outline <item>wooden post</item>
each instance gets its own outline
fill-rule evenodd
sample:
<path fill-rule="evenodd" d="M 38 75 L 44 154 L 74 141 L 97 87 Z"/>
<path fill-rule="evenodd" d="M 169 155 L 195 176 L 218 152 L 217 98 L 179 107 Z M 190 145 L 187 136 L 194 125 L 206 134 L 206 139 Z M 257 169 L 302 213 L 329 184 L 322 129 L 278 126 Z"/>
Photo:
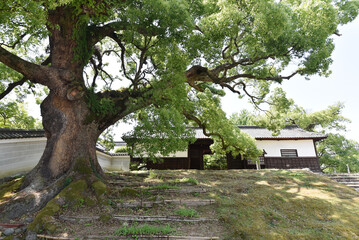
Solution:
<path fill-rule="evenodd" d="M 256 162 L 256 169 L 259 170 L 261 169 L 260 165 L 260 161 L 258 159 Z"/>
<path fill-rule="evenodd" d="M 350 175 L 350 171 L 349 164 L 346 164 L 347 168 L 347 171 Z"/>

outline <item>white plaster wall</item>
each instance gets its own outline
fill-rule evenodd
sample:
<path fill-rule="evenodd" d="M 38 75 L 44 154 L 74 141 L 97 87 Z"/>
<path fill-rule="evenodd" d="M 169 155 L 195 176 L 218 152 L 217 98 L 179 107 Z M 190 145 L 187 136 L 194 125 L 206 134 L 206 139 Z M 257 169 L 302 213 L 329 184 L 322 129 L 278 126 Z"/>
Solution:
<path fill-rule="evenodd" d="M 25 139 L 20 139 L 0 140 L 0 178 L 13 175 L 19 173 L 29 171 L 35 167 L 41 157 L 46 145 L 46 138 L 27 138 Z M 130 156 L 111 156 L 97 151 L 98 160 L 102 168 L 107 170 L 118 171 L 122 170 L 125 171 L 129 171 Z"/>
<path fill-rule="evenodd" d="M 113 156 L 105 154 L 101 152 L 97 151 L 97 155 L 100 166 L 105 169 L 111 171 L 129 171 L 130 160 L 130 156 L 129 155 L 125 156 Z"/>
<path fill-rule="evenodd" d="M 14 174 L 31 170 L 38 162 L 41 157 L 46 145 L 46 138 L 29 138 L 31 139 L 9 140 L 0 140 L 0 177 L 10 176 Z"/>
<path fill-rule="evenodd" d="M 258 148 L 263 149 L 268 153 L 264 156 L 271 157 L 281 157 L 280 149 L 297 149 L 298 155 L 298 157 L 315 157 L 316 155 L 313 140 L 256 140 L 256 144 Z"/>
<path fill-rule="evenodd" d="M 130 165 L 130 156 L 112 156 L 112 164 L 110 168 L 107 170 L 114 171 L 130 171 L 129 167 Z"/>
<path fill-rule="evenodd" d="M 169 156 L 172 156 L 170 157 L 183 158 L 187 158 L 188 156 L 188 151 L 178 151 L 174 154 Z"/>
<path fill-rule="evenodd" d="M 98 152 L 97 150 L 97 155 L 98 161 L 100 165 L 103 169 L 107 169 L 111 167 L 112 162 L 111 160 L 111 156 L 108 155 L 101 152 Z"/>

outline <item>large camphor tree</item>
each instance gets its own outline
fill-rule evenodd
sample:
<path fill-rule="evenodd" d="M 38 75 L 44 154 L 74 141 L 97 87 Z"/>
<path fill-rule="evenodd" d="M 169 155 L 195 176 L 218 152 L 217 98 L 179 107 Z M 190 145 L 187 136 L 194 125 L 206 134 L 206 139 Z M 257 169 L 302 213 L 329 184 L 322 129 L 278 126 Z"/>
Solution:
<path fill-rule="evenodd" d="M 24 211 L 36 211 L 63 189 L 67 180 L 86 179 L 88 184 L 105 177 L 96 157 L 96 142 L 100 134 L 119 120 L 135 118 L 140 122 L 133 135 L 143 139 L 141 146 L 146 147 L 149 142 L 154 146 L 151 151 L 166 154 L 184 145 L 181 135 L 187 136 L 186 121 L 194 122 L 215 139 L 215 146 L 218 151 L 237 153 L 254 157 L 260 154 L 252 140 L 231 126 L 220 109 L 219 98 L 225 88 L 241 95 L 247 95 L 256 103 L 260 103 L 269 90 L 271 84 L 290 79 L 296 75 L 309 76 L 315 74 L 327 75 L 331 60 L 330 56 L 334 48 L 332 37 L 339 35 L 338 26 L 352 21 L 358 13 L 357 3 L 345 0 L 220 0 L 143 0 L 0 0 L 0 99 L 21 86 L 31 87 L 44 86 L 49 93 L 41 104 L 42 123 L 46 133 L 47 145 L 37 166 L 27 174 L 21 185 L 18 197 L 3 207 L 2 217 L 18 217 Z M 174 141 L 163 146 L 163 136 Z"/>

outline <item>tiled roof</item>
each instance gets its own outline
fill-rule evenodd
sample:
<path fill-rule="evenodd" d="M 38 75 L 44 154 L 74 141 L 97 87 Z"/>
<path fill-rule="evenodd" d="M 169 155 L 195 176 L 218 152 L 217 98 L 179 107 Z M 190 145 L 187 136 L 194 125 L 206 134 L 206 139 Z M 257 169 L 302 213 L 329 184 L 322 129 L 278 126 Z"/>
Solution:
<path fill-rule="evenodd" d="M 114 143 L 116 148 L 117 147 L 122 147 L 127 145 L 127 143 L 123 141 L 116 141 Z"/>
<path fill-rule="evenodd" d="M 117 153 L 110 153 L 110 155 L 115 156 L 129 156 L 131 155 L 127 152 L 119 152 Z"/>
<path fill-rule="evenodd" d="M 45 137 L 45 133 L 43 129 L 12 129 L 0 128 L 0 139 L 7 139 L 26 138 L 36 138 Z"/>
<path fill-rule="evenodd" d="M 263 127 L 253 126 L 238 126 L 240 130 L 248 134 L 254 138 L 258 140 L 275 139 L 313 139 L 318 140 L 323 139 L 327 137 L 327 135 L 319 133 L 312 132 L 306 131 L 302 129 L 296 125 L 288 125 L 281 130 L 279 135 L 275 136 L 273 136 L 273 132 Z M 196 139 L 205 139 L 210 138 L 203 134 L 203 132 L 201 128 L 195 128 Z"/>

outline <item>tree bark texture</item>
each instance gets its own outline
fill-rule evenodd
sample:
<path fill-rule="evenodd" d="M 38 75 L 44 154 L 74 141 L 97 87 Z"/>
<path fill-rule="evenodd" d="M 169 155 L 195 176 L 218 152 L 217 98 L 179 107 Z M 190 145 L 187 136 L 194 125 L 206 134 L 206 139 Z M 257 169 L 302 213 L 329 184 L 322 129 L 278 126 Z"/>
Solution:
<path fill-rule="evenodd" d="M 102 170 L 97 161 L 96 152 L 96 142 L 100 133 L 97 128 L 97 124 L 93 123 L 86 124 L 85 121 L 89 113 L 88 107 L 83 100 L 72 101 L 59 97 L 51 92 L 41 105 L 41 111 L 43 118 L 43 124 L 47 140 L 47 144 L 44 152 L 38 164 L 28 175 L 25 184 L 29 180 L 33 181 L 33 176 L 40 175 L 42 179 L 55 179 L 71 171 L 75 171 L 75 167 L 76 161 L 81 160 L 83 164 L 87 164 L 95 172 L 102 174 Z"/>
<path fill-rule="evenodd" d="M 95 178 L 100 178 L 104 176 L 102 169 L 98 163 L 96 153 L 96 142 L 100 132 L 96 123 L 86 123 L 86 118 L 90 112 L 84 99 L 80 99 L 75 101 L 71 101 L 64 97 L 58 96 L 52 90 L 48 96 L 41 105 L 41 110 L 47 143 L 43 154 L 39 162 L 35 168 L 26 175 L 20 191 L 15 199 L 10 202 L 0 207 L 0 219 L 9 219 L 19 217 L 25 213 L 39 210 L 50 200 L 58 194 L 65 186 L 64 182 L 68 179 L 74 180 L 84 178 L 90 182 Z"/>
<path fill-rule="evenodd" d="M 85 95 L 86 90 L 82 73 L 84 66 L 83 59 L 76 57 L 76 50 L 77 44 L 73 34 L 78 19 L 74 18 L 65 8 L 61 7 L 49 13 L 49 24 L 48 29 L 51 33 L 49 38 L 51 57 L 51 66 L 44 67 L 29 63 L 0 48 L 1 61 L 18 71 L 31 81 L 35 83 L 41 83 L 49 88 L 50 92 L 41 105 L 42 120 L 47 142 L 43 155 L 35 168 L 26 175 L 17 197 L 9 202 L 0 206 L 0 219 L 17 218 L 27 212 L 32 212 L 40 209 L 50 200 L 54 197 L 65 187 L 64 183 L 67 178 L 74 180 L 85 177 L 89 182 L 95 178 L 100 178 L 104 176 L 103 171 L 97 160 L 96 151 L 96 141 L 103 130 L 99 126 L 102 121 L 87 120 L 92 114 Z M 9 59 L 4 62 L 2 58 Z"/>

